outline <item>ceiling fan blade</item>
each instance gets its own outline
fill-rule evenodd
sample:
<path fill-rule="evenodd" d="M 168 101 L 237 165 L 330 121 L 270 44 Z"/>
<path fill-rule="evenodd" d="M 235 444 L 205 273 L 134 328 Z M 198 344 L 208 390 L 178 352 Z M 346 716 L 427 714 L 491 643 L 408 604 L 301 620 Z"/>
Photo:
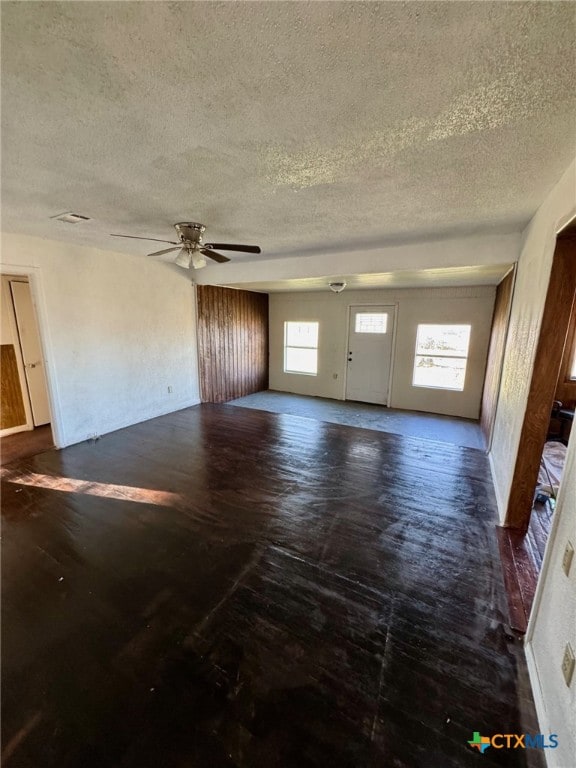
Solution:
<path fill-rule="evenodd" d="M 241 252 L 254 253 L 258 254 L 261 253 L 261 248 L 257 246 L 251 245 L 232 244 L 218 243 L 204 243 L 203 247 L 210 249 L 233 250 Z"/>
<path fill-rule="evenodd" d="M 225 256 L 210 249 L 203 248 L 199 249 L 202 254 L 219 263 L 225 263 L 231 260 Z"/>
<path fill-rule="evenodd" d="M 147 254 L 147 256 L 154 257 L 162 255 L 178 250 L 180 250 L 180 246 L 175 246 L 177 247 L 172 247 L 168 249 L 161 250 L 153 253 Z"/>
<path fill-rule="evenodd" d="M 110 236 L 126 238 L 161 242 L 168 243 L 175 245 L 179 244 L 175 241 L 171 241 L 160 239 L 143 237 L 135 236 L 120 234 L 111 234 Z"/>

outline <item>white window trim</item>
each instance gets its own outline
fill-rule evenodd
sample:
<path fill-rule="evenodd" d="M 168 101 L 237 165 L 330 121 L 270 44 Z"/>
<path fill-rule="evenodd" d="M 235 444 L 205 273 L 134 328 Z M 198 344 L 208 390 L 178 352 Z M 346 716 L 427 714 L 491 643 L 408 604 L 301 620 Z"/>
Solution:
<path fill-rule="evenodd" d="M 415 348 L 413 362 L 412 387 L 417 388 L 433 389 L 435 390 L 455 392 L 463 392 L 465 388 L 466 375 L 468 366 L 467 365 L 470 354 L 470 340 L 472 333 L 472 323 L 452 323 L 418 323 L 417 327 Z M 466 326 L 470 327 L 470 332 L 468 346 L 468 353 L 466 356 L 462 355 L 449 355 L 438 353 L 428 353 L 424 354 L 418 352 L 418 330 L 421 325 L 456 326 Z M 447 358 L 457 360 L 464 360 L 466 364 L 464 370 L 464 380 L 462 388 L 427 384 L 416 384 L 414 380 L 416 372 L 416 359 L 419 357 L 432 357 Z"/>
<path fill-rule="evenodd" d="M 320 337 L 320 323 L 316 320 L 286 320 L 284 323 L 284 334 L 283 357 L 284 366 L 283 367 L 283 372 L 292 375 L 296 375 L 318 377 L 318 356 Z M 316 324 L 318 328 L 316 347 L 296 345 L 287 345 L 287 327 L 289 323 Z M 297 349 L 316 350 L 316 372 L 295 371 L 287 368 L 287 349 Z"/>

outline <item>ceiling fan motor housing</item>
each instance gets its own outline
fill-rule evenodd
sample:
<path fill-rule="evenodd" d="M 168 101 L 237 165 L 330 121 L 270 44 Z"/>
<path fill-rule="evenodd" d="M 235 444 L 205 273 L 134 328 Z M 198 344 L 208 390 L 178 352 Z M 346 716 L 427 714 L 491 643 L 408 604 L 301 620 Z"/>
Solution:
<path fill-rule="evenodd" d="M 187 222 L 182 222 L 174 225 L 182 243 L 189 242 L 194 244 L 198 244 L 201 242 L 202 236 L 205 230 L 205 226 L 199 223 Z"/>

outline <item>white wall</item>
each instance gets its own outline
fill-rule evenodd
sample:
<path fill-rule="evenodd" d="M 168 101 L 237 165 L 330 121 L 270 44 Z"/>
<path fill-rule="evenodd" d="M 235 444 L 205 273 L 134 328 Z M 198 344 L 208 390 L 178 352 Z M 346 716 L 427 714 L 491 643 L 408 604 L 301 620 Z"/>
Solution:
<path fill-rule="evenodd" d="M 570 167 L 534 216 L 523 236 L 523 243 L 518 265 L 503 367 L 491 452 L 491 461 L 494 481 L 502 523 L 505 515 L 526 406 L 537 344 L 549 280 L 557 233 L 576 213 L 576 161 Z"/>
<path fill-rule="evenodd" d="M 541 729 L 545 733 L 555 733 L 559 735 L 559 747 L 547 753 L 549 768 L 566 768 L 573 766 L 576 753 L 576 672 L 568 689 L 560 669 L 565 645 L 568 641 L 576 654 L 576 557 L 573 561 L 569 577 L 562 571 L 562 560 L 567 540 L 576 548 L 576 434 L 574 431 L 569 446 L 562 484 L 555 513 L 555 525 L 550 538 L 528 631 L 526 648 L 531 680 L 536 702 Z"/>
<path fill-rule="evenodd" d="M 347 334 L 349 306 L 360 304 L 397 304 L 398 308 L 395 352 L 390 407 L 434 412 L 478 419 L 496 288 L 489 286 L 480 287 L 345 291 L 339 295 L 328 292 L 281 293 L 270 295 L 270 389 L 338 399 L 344 399 L 347 350 Z M 418 323 L 470 323 L 472 327 L 470 350 L 464 392 L 459 392 L 412 387 L 412 379 L 417 327 Z M 319 321 L 318 376 L 312 376 L 283 373 L 284 321 Z"/>
<path fill-rule="evenodd" d="M 187 274 L 178 272 L 173 267 L 138 257 L 4 232 L 2 236 L 2 273 L 29 273 L 44 347 L 56 444 L 61 447 L 197 403 L 199 398 L 195 327 L 194 289 Z"/>
<path fill-rule="evenodd" d="M 490 457 L 502 520 L 505 514 L 527 401 L 536 348 L 544 307 L 557 233 L 576 213 L 576 161 L 569 168 L 532 219 L 523 236 L 523 245 L 519 261 L 491 453 Z M 576 562 L 568 579 L 560 568 L 567 540 L 576 545 L 576 441 L 573 435 L 569 448 L 565 471 L 554 516 L 554 528 L 549 540 L 527 636 L 526 648 L 532 685 L 542 732 L 559 734 L 559 749 L 547 751 L 546 757 L 550 768 L 566 768 L 573 765 L 576 752 L 576 678 L 568 689 L 560 671 L 565 643 L 569 641 L 576 651 Z"/>
<path fill-rule="evenodd" d="M 7 284 L 3 279 L 2 284 L 2 289 L 0 305 L 1 312 L 0 333 L 0 344 L 5 345 L 16 345 L 18 340 L 14 331 L 14 325 L 10 316 L 11 314 L 11 307 L 10 296 L 8 292 L 9 289 Z"/>
<path fill-rule="evenodd" d="M 395 271 L 448 268 L 502 264 L 508 265 L 517 260 L 520 241 L 519 232 L 509 234 L 475 235 L 398 244 L 387 244 L 369 249 L 326 252 L 266 260 L 266 256 L 245 261 L 237 257 L 222 270 L 218 265 L 210 266 L 200 271 L 196 279 L 199 284 L 230 285 L 241 287 L 241 283 L 250 283 L 254 291 L 257 283 L 279 280 L 378 273 L 386 273 Z"/>

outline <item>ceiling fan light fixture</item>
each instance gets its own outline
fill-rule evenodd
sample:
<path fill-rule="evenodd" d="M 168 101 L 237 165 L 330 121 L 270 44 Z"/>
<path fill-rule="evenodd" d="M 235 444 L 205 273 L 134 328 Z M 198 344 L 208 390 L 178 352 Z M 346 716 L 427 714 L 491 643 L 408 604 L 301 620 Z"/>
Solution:
<path fill-rule="evenodd" d="M 185 268 L 189 268 L 192 260 L 192 254 L 189 249 L 184 247 L 180 251 L 175 259 L 175 263 L 179 266 Z"/>
<path fill-rule="evenodd" d="M 197 252 L 193 252 L 191 256 L 191 260 L 192 264 L 195 269 L 199 269 L 204 267 L 207 265 L 206 258 L 201 254 Z"/>
<path fill-rule="evenodd" d="M 346 282 L 342 281 L 340 282 L 330 282 L 329 285 L 330 290 L 335 293 L 340 293 L 344 290 L 346 286 Z"/>
<path fill-rule="evenodd" d="M 157 257 L 178 251 L 177 255 L 174 259 L 174 263 L 183 268 L 188 269 L 192 267 L 199 270 L 207 265 L 206 257 L 220 264 L 231 261 L 228 257 L 220 253 L 216 249 L 228 250 L 259 254 L 261 250 L 259 246 L 242 244 L 218 243 L 203 243 L 202 235 L 205 230 L 205 226 L 201 224 L 192 222 L 182 222 L 174 225 L 180 241 L 167 240 L 115 233 L 110 236 L 117 237 L 166 243 L 176 247 L 166 248 L 146 255 L 150 257 Z"/>

